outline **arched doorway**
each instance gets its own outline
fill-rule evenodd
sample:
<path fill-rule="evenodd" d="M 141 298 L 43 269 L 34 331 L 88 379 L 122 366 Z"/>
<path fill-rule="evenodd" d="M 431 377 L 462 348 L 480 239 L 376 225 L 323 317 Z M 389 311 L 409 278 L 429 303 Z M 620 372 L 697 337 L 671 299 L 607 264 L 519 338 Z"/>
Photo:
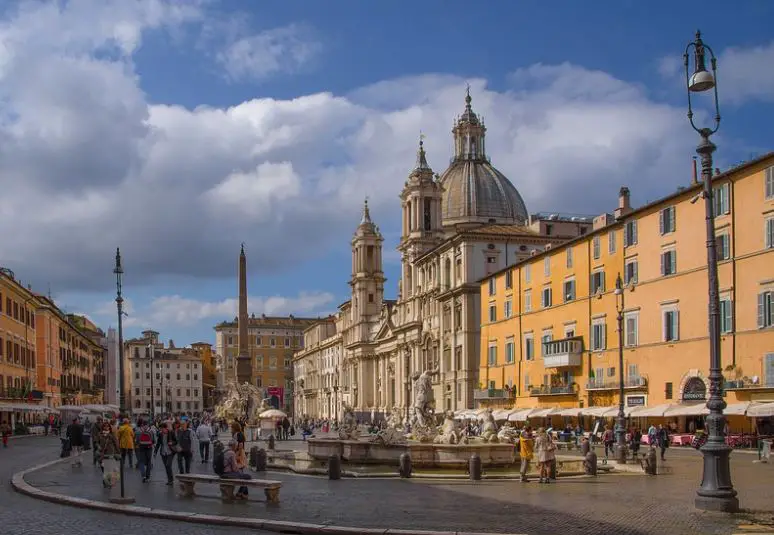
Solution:
<path fill-rule="evenodd" d="M 704 380 L 699 377 L 690 377 L 683 386 L 681 399 L 686 402 L 699 401 L 703 401 L 707 399 L 707 386 Z"/>

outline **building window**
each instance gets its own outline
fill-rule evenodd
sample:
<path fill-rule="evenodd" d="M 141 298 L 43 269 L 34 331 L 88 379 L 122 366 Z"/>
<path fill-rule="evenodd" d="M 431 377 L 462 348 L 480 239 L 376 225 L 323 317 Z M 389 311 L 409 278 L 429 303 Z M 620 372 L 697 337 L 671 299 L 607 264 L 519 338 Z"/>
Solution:
<path fill-rule="evenodd" d="M 667 309 L 662 311 L 663 319 L 663 341 L 667 342 L 679 340 L 679 310 L 675 308 Z"/>
<path fill-rule="evenodd" d="M 564 302 L 569 302 L 575 300 L 576 296 L 576 289 L 575 280 L 574 279 L 570 280 L 565 280 L 563 286 L 563 290 Z"/>
<path fill-rule="evenodd" d="M 227 339 L 227 344 L 229 345 L 233 345 L 233 338 L 232 336 L 228 336 Z"/>
<path fill-rule="evenodd" d="M 591 333 L 591 347 L 592 351 L 600 351 L 606 349 L 606 325 L 603 319 L 601 320 L 594 320 Z"/>
<path fill-rule="evenodd" d="M 505 272 L 505 288 L 507 289 L 511 289 L 512 287 L 512 276 L 513 274 L 511 270 L 509 270 Z"/>
<path fill-rule="evenodd" d="M 545 227 L 545 235 L 548 236 L 552 235 L 553 229 L 553 225 L 551 224 L 546 224 Z"/>
<path fill-rule="evenodd" d="M 532 334 L 526 334 L 524 338 L 524 350 L 525 354 L 524 356 L 525 360 L 530 361 L 534 360 L 534 339 Z"/>
<path fill-rule="evenodd" d="M 176 379 L 179 380 L 181 380 L 181 374 L 177 373 L 176 375 Z"/>
<path fill-rule="evenodd" d="M 290 347 L 291 343 L 290 338 L 286 337 L 284 340 L 284 343 L 285 347 Z M 369 302 L 373 302 L 373 294 L 369 294 L 370 298 Z"/>
<path fill-rule="evenodd" d="M 638 345 L 638 328 L 639 314 L 635 312 L 625 314 L 624 319 L 624 342 L 626 347 L 634 347 Z"/>
<path fill-rule="evenodd" d="M 525 283 L 530 283 L 531 281 L 531 264 L 527 264 L 524 268 L 524 271 Z"/>
<path fill-rule="evenodd" d="M 592 243 L 593 253 L 593 257 L 595 260 L 600 258 L 601 254 L 601 250 L 600 252 L 601 246 L 601 240 L 599 235 L 595 236 L 594 237 Z"/>
<path fill-rule="evenodd" d="M 275 347 L 276 345 L 276 341 L 274 337 L 270 338 L 270 345 L 271 347 Z"/>
<path fill-rule="evenodd" d="M 774 326 L 774 293 L 770 290 L 758 294 L 758 319 L 757 323 L 759 328 L 766 328 Z"/>
<path fill-rule="evenodd" d="M 566 267 L 568 268 L 572 268 L 573 266 L 573 251 L 572 247 L 567 247 L 566 252 Z"/>
<path fill-rule="evenodd" d="M 552 306 L 552 291 L 550 287 L 543 287 L 541 294 L 541 307 L 546 308 Z"/>
<path fill-rule="evenodd" d="M 490 278 L 488 282 L 488 287 L 489 295 L 492 296 L 496 294 L 496 282 L 495 278 Z"/>
<path fill-rule="evenodd" d="M 263 368 L 263 356 L 261 355 L 257 355 L 256 358 L 256 368 L 261 369 Z"/>
<path fill-rule="evenodd" d="M 774 217 L 770 217 L 765 220 L 765 246 L 768 250 L 768 248 L 774 248 Z"/>
<path fill-rule="evenodd" d="M 542 334 L 541 341 L 541 346 L 542 353 L 545 357 L 547 351 L 546 343 L 553 341 L 553 336 L 551 331 L 549 330 L 544 330 Z"/>
<path fill-rule="evenodd" d="M 495 366 L 497 363 L 497 349 L 496 344 L 490 343 L 489 347 L 488 348 L 488 365 L 491 366 Z"/>
<path fill-rule="evenodd" d="M 665 251 L 661 254 L 661 276 L 667 276 L 672 275 L 676 273 L 676 250 L 669 250 Z"/>
<path fill-rule="evenodd" d="M 528 390 L 530 387 L 531 386 L 528 373 L 527 375 L 526 373 L 524 376 L 524 390 Z"/>
<path fill-rule="evenodd" d="M 260 336 L 256 336 L 255 341 L 256 339 L 256 345 L 260 346 L 262 342 Z"/>
<path fill-rule="evenodd" d="M 638 281 L 638 263 L 636 259 L 626 260 L 624 272 L 624 283 L 628 285 L 629 284 L 636 284 Z"/>
<path fill-rule="evenodd" d="M 511 299 L 507 299 L 504 303 L 504 318 L 510 318 L 512 315 L 512 301 Z"/>
<path fill-rule="evenodd" d="M 262 376 L 257 376 L 256 379 L 256 386 L 260 388 L 261 386 L 262 388 Z"/>
<path fill-rule="evenodd" d="M 671 206 L 661 210 L 659 220 L 659 229 L 661 236 L 675 231 L 675 206 Z"/>
<path fill-rule="evenodd" d="M 496 312 L 496 305 L 491 303 L 490 302 L 489 309 L 489 321 L 491 322 L 495 322 L 497 317 Z"/>
<path fill-rule="evenodd" d="M 550 276 L 551 272 L 551 258 L 547 256 L 547 257 L 544 258 L 544 276 Z"/>
<path fill-rule="evenodd" d="M 765 169 L 765 199 L 768 200 L 774 199 L 774 166 Z"/>
<path fill-rule="evenodd" d="M 524 308 L 525 312 L 530 312 L 532 308 L 531 290 L 526 290 L 524 293 L 524 300 L 525 298 Z"/>
<path fill-rule="evenodd" d="M 713 187 L 713 197 L 714 215 L 718 216 L 730 213 L 729 192 L 729 184 L 726 183 Z"/>
<path fill-rule="evenodd" d="M 733 331 L 733 304 L 729 296 L 720 300 L 720 329 L 721 333 L 728 333 Z"/>
<path fill-rule="evenodd" d="M 615 230 L 613 230 L 608 233 L 608 249 L 610 254 L 614 254 L 616 251 L 616 234 L 617 234 Z"/>
<path fill-rule="evenodd" d="M 669 400 L 673 398 L 673 384 L 672 382 L 668 382 L 666 383 L 665 384 L 665 399 Z"/>
<path fill-rule="evenodd" d="M 598 271 L 591 274 L 591 294 L 603 293 L 605 290 L 605 275 L 604 271 Z"/>
<path fill-rule="evenodd" d="M 624 246 L 629 247 L 637 244 L 637 220 L 627 222 L 624 229 Z"/>
<path fill-rule="evenodd" d="M 727 260 L 731 258 L 730 249 L 730 238 L 729 234 L 724 233 L 716 236 L 716 248 L 718 260 Z"/>
<path fill-rule="evenodd" d="M 507 340 L 505 344 L 505 363 L 510 364 L 514 362 L 514 343 L 512 338 Z"/>
<path fill-rule="evenodd" d="M 277 367 L 277 357 L 275 356 L 271 356 L 269 362 L 269 368 L 272 369 L 276 369 Z"/>
<path fill-rule="evenodd" d="M 291 363 L 292 359 L 290 358 L 285 358 L 284 361 L 284 367 L 287 369 L 291 368 L 292 362 Z"/>

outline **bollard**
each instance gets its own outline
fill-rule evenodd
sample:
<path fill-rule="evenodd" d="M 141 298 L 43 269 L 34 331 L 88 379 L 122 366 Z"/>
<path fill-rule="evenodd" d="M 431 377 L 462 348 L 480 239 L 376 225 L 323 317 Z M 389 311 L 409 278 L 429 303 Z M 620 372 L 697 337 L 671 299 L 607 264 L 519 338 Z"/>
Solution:
<path fill-rule="evenodd" d="M 268 440 L 268 449 L 270 450 L 274 450 L 275 448 L 275 439 L 273 434 L 270 434 Z"/>
<path fill-rule="evenodd" d="M 657 466 L 658 458 L 656 450 L 653 446 L 650 446 L 647 455 L 645 459 L 645 470 L 647 474 L 652 475 L 657 475 Z"/>
<path fill-rule="evenodd" d="M 587 455 L 586 455 L 584 463 L 584 467 L 586 475 L 595 476 L 597 475 L 597 457 L 596 453 L 591 449 Z"/>
<path fill-rule="evenodd" d="M 250 449 L 249 456 L 249 466 L 254 467 L 258 466 L 257 465 L 257 459 L 259 447 L 255 446 Z"/>
<path fill-rule="evenodd" d="M 406 453 L 402 453 L 399 458 L 399 473 L 402 478 L 410 478 L 412 473 L 412 462 L 410 454 Z"/>
<path fill-rule="evenodd" d="M 470 457 L 469 464 L 469 476 L 470 480 L 474 481 L 481 480 L 482 472 L 481 460 L 480 456 L 476 452 Z"/>
<path fill-rule="evenodd" d="M 328 475 L 330 480 L 337 480 L 341 478 L 341 460 L 339 456 L 335 454 L 331 454 L 328 459 Z"/>
<path fill-rule="evenodd" d="M 255 467 L 256 471 L 266 471 L 267 467 L 267 452 L 262 448 L 257 451 Z"/>

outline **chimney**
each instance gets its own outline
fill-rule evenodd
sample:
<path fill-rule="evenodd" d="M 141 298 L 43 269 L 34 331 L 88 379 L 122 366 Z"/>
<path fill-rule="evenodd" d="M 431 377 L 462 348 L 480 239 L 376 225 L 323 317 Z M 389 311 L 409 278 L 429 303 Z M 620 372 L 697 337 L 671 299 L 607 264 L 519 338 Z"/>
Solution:
<path fill-rule="evenodd" d="M 630 191 L 628 187 L 622 186 L 619 191 L 618 207 L 615 209 L 614 214 L 615 219 L 618 220 L 632 211 L 630 203 Z"/>
<path fill-rule="evenodd" d="M 694 185 L 698 184 L 697 160 L 696 156 L 695 155 L 692 159 L 692 180 L 691 184 Z"/>
<path fill-rule="evenodd" d="M 173 340 L 171 338 L 169 341 L 169 349 L 175 349 L 175 345 Z"/>

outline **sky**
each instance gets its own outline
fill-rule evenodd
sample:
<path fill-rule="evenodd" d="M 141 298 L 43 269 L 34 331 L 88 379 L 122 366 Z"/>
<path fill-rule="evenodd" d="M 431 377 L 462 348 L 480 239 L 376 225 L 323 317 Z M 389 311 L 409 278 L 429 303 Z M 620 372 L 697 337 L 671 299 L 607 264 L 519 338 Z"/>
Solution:
<path fill-rule="evenodd" d="M 249 312 L 312 317 L 330 314 L 349 297 L 350 243 L 366 197 L 385 238 L 386 295 L 393 299 L 397 290 L 400 207 L 398 194 L 413 165 L 421 131 L 430 166 L 442 174 L 452 154 L 451 126 L 463 109 L 466 86 L 470 86 L 474 110 L 486 119 L 488 156 L 522 193 L 530 212 L 555 211 L 595 215 L 614 209 L 620 185 L 629 186 L 635 206 L 657 199 L 688 183 L 697 136 L 687 121 L 682 54 L 698 27 L 718 58 L 718 86 L 722 119 L 715 162 L 722 170 L 774 149 L 774 84 L 774 2 L 748 0 L 693 3 L 616 1 L 576 2 L 426 0 L 422 2 L 302 1 L 37 0 L 25 2 L 0 1 L 0 263 L 37 292 L 50 293 L 64 311 L 87 315 L 104 329 L 116 325 L 114 257 L 120 246 L 124 266 L 125 338 L 151 327 L 180 346 L 197 341 L 214 342 L 214 325 L 237 315 L 237 256 L 243 242 L 248 256 Z M 697 102 L 697 120 L 710 120 L 706 99 Z"/>

